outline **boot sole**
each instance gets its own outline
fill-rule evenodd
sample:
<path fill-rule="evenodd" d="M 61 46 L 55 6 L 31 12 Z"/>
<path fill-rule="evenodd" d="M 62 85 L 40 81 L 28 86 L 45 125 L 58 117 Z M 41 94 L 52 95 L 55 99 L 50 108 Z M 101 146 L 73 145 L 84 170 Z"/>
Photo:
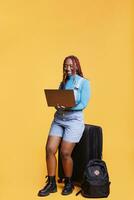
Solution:
<path fill-rule="evenodd" d="M 63 195 L 68 195 L 74 192 L 72 191 L 74 190 L 70 191 L 69 193 L 60 193 Z"/>
<path fill-rule="evenodd" d="M 55 189 L 45 194 L 39 194 L 38 192 L 38 196 L 41 197 L 47 196 L 51 194 L 49 193 L 53 193 L 57 192 L 57 189 Z"/>
<path fill-rule="evenodd" d="M 54 193 L 57 192 L 57 189 L 53 189 L 55 190 L 50 191 L 50 193 Z"/>

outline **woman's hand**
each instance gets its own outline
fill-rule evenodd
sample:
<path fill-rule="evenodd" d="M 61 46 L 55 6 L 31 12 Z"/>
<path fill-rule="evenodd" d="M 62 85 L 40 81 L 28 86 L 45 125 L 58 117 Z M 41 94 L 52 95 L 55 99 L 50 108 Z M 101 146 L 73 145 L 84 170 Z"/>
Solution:
<path fill-rule="evenodd" d="M 58 105 L 54 107 L 58 110 L 65 110 L 66 107 L 61 105 L 57 104 Z"/>

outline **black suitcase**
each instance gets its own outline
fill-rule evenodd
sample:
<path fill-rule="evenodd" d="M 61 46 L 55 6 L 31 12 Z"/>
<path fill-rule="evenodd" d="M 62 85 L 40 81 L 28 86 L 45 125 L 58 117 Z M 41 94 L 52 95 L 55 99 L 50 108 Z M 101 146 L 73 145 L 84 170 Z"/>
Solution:
<path fill-rule="evenodd" d="M 102 144 L 103 140 L 102 133 L 102 128 L 99 126 L 85 124 L 85 129 L 82 137 L 79 143 L 77 143 L 72 153 L 73 165 L 73 172 L 72 179 L 74 183 L 80 185 L 82 180 L 83 172 L 86 165 L 89 161 L 89 160 L 97 158 L 100 159 L 102 159 Z M 64 179 L 64 175 L 60 153 L 60 147 L 59 145 L 58 154 L 58 172 L 59 182 L 62 182 L 62 179 Z"/>

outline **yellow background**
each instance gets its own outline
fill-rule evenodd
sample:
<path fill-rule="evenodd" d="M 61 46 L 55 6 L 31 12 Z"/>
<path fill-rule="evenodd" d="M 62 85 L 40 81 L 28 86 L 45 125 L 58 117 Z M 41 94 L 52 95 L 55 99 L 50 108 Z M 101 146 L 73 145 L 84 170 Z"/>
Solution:
<path fill-rule="evenodd" d="M 57 88 L 62 78 L 62 65 L 64 57 L 73 54 L 77 56 L 80 60 L 83 72 L 86 78 L 90 79 L 92 92 L 92 96 L 89 105 L 84 111 L 85 117 L 85 123 L 95 124 L 102 126 L 104 135 L 103 158 L 106 162 L 108 167 L 111 182 L 111 192 L 108 199 L 115 200 L 130 200 L 134 199 L 134 159 L 134 148 L 133 137 L 134 129 L 133 124 L 134 110 L 133 101 L 134 103 L 133 85 L 134 79 L 133 75 L 132 44 L 132 1 L 128 0 L 52 0 L 25 0 L 21 1 L 13 0 L 0 0 L 0 115 L 0 131 L 1 135 L 0 140 L 0 200 L 32 200 L 39 199 L 37 195 L 37 191 L 43 187 L 46 173 L 45 154 L 45 144 L 50 125 L 54 112 L 54 108 L 48 108 L 46 102 L 43 90 L 46 88 Z M 81 195 L 75 198 L 75 194 L 78 189 L 77 187 L 71 196 L 63 197 L 60 193 L 62 188 L 59 186 L 58 193 L 49 195 L 46 199 L 56 198 L 60 199 L 71 198 L 82 199 Z"/>

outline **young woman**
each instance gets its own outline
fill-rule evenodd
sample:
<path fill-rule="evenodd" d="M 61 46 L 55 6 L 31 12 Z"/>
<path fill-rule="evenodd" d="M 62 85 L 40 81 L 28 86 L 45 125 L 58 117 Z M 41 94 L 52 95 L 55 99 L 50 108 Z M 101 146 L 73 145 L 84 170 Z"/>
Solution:
<path fill-rule="evenodd" d="M 46 196 L 57 191 L 57 187 L 55 178 L 56 172 L 56 163 L 57 163 L 55 154 L 56 154 L 58 147 L 61 141 L 61 155 L 64 173 L 65 175 L 64 187 L 62 191 L 62 195 L 67 195 L 73 192 L 74 186 L 71 179 L 72 174 L 73 170 L 73 161 L 71 157 L 72 152 L 75 146 L 75 144 L 79 142 L 82 136 L 85 127 L 84 122 L 83 110 L 87 106 L 90 96 L 90 88 L 89 81 L 83 77 L 83 75 L 80 64 L 79 59 L 75 56 L 69 56 L 64 59 L 63 66 L 63 79 L 58 89 L 73 89 L 74 91 L 76 106 L 69 108 L 67 108 L 61 105 L 57 105 L 56 108 L 57 111 L 55 112 L 54 116 L 49 133 L 46 145 L 46 160 L 48 176 L 47 184 L 38 192 L 38 196 Z"/>

